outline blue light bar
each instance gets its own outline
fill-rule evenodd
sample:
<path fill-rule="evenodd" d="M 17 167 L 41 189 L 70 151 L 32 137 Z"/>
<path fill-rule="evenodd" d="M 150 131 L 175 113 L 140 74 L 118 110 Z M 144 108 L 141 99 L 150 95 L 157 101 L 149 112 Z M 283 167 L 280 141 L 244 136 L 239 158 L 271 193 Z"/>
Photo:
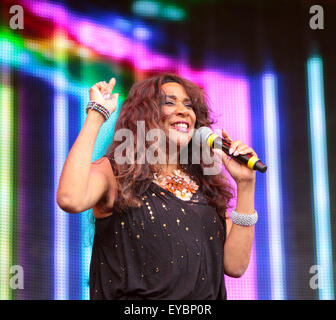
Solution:
<path fill-rule="evenodd" d="M 55 196 L 62 169 L 68 153 L 68 131 L 69 127 L 68 120 L 68 111 L 67 94 L 65 93 L 67 85 L 67 77 L 65 71 L 65 65 L 62 63 L 57 63 L 54 79 L 55 92 L 54 101 L 54 184 Z M 68 247 L 68 213 L 64 212 L 56 203 L 56 200 L 54 204 L 54 300 L 67 300 L 69 296 L 68 283 L 68 256 L 69 252 Z M 59 56 L 65 56 L 66 53 L 64 49 L 64 38 L 60 35 L 55 36 L 55 54 Z"/>
<path fill-rule="evenodd" d="M 269 72 L 265 72 L 262 77 L 263 97 L 264 121 L 265 143 L 265 148 L 266 162 L 268 166 L 268 170 L 266 174 L 266 180 L 268 193 L 267 198 L 267 210 L 269 249 L 271 285 L 271 295 L 273 300 L 282 300 L 286 299 L 286 290 L 284 272 L 285 261 L 283 251 L 283 236 L 282 231 L 283 227 L 282 220 L 282 216 L 283 212 L 281 195 L 282 191 L 281 176 L 281 167 L 279 149 L 280 151 L 279 132 L 278 107 L 277 102 L 277 83 L 276 74 Z"/>
<path fill-rule="evenodd" d="M 318 286 L 319 298 L 324 300 L 334 299 L 332 243 L 330 224 L 330 210 L 329 191 L 328 172 L 327 153 L 326 130 L 323 79 L 323 64 L 322 59 L 318 56 L 313 56 L 307 60 L 308 88 L 308 95 L 309 101 L 308 106 L 310 134 L 310 144 L 312 171 L 312 204 L 314 215 L 315 228 L 316 256 L 318 269 Z"/>

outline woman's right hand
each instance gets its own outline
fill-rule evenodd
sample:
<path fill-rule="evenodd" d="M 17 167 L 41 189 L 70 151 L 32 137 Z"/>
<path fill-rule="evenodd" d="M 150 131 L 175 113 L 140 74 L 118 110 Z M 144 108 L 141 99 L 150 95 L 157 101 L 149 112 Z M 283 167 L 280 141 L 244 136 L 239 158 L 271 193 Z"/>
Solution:
<path fill-rule="evenodd" d="M 119 93 L 115 93 L 111 95 L 116 82 L 116 78 L 111 78 L 108 84 L 104 81 L 99 82 L 92 86 L 89 91 L 90 95 L 90 101 L 93 101 L 99 104 L 100 104 L 110 111 L 111 115 L 116 109 L 118 100 Z"/>

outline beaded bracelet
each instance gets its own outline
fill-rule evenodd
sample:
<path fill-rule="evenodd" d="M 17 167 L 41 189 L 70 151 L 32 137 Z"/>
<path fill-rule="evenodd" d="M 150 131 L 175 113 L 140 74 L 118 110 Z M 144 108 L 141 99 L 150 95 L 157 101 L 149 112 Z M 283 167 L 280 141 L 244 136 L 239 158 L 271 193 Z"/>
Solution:
<path fill-rule="evenodd" d="M 105 121 L 108 119 L 111 114 L 110 111 L 100 104 L 97 103 L 93 101 L 90 101 L 86 109 L 86 114 L 91 109 L 96 111 L 100 113 L 104 117 Z"/>
<path fill-rule="evenodd" d="M 257 223 L 258 217 L 257 211 L 256 211 L 252 214 L 243 214 L 239 213 L 234 210 L 233 210 L 231 215 L 232 221 L 235 224 L 242 226 L 252 226 Z"/>

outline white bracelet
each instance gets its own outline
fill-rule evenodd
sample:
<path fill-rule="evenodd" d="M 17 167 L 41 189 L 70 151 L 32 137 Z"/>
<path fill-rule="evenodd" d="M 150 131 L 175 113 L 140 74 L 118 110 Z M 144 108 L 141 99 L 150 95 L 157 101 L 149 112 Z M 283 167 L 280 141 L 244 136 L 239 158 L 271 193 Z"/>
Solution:
<path fill-rule="evenodd" d="M 232 221 L 235 224 L 242 226 L 252 226 L 257 223 L 258 217 L 257 211 L 256 211 L 252 214 L 243 214 L 239 213 L 234 210 L 233 210 L 231 215 Z"/>

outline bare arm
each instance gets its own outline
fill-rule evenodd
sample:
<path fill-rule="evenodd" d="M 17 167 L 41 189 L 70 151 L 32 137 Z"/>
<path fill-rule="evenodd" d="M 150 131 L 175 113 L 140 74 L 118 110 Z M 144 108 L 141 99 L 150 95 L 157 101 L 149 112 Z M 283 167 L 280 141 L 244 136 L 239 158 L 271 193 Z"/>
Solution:
<path fill-rule="evenodd" d="M 84 211 L 91 208 L 99 202 L 99 200 L 107 194 L 111 195 L 115 194 L 112 189 L 116 187 L 115 180 L 107 158 L 91 163 L 94 146 L 99 131 L 103 123 L 104 119 L 97 111 L 90 110 L 83 126 L 77 138 L 68 155 L 63 168 L 59 182 L 57 193 L 57 204 L 64 210 L 71 213 L 76 213 Z M 103 105 L 112 112 L 115 110 L 117 101 L 116 93 L 108 101 L 103 98 L 103 94 L 107 93 L 111 94 L 115 81 L 111 79 L 110 84 L 100 83 L 93 86 L 90 91 L 90 99 Z"/>
<path fill-rule="evenodd" d="M 248 266 L 250 258 L 254 233 L 254 226 L 240 226 L 232 223 L 231 219 L 227 219 L 227 237 L 224 246 L 224 273 L 232 277 L 239 277 L 243 275 Z M 256 172 L 241 164 L 231 159 L 223 152 L 221 152 L 224 165 L 237 184 L 237 198 L 236 211 L 243 214 L 254 214 L 254 200 L 255 190 Z M 225 130 L 223 130 L 223 137 L 231 142 L 230 149 L 230 155 L 246 154 L 250 153 L 257 156 L 254 150 L 238 140 L 232 141 Z"/>
<path fill-rule="evenodd" d="M 232 223 L 231 219 L 227 219 L 227 238 L 224 247 L 224 270 L 226 274 L 232 277 L 239 277 L 243 275 L 247 268 L 249 263 L 252 246 L 252 242 L 254 234 L 254 226 L 240 226 Z M 249 214 L 254 213 L 254 191 L 255 187 L 253 182 L 237 186 L 237 202 L 236 211 L 240 213 Z"/>

